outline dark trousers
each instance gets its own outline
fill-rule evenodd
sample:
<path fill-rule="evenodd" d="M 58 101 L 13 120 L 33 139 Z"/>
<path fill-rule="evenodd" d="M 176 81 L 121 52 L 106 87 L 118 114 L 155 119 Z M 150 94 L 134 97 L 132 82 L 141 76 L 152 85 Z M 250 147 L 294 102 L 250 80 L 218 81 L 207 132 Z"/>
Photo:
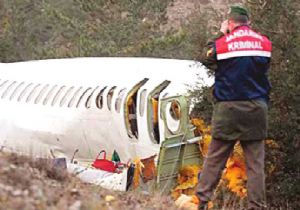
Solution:
<path fill-rule="evenodd" d="M 265 185 L 264 162 L 265 153 L 264 150 L 264 141 L 262 140 L 242 141 L 240 142 L 244 152 L 246 164 L 247 176 L 248 209 L 263 209 L 265 206 Z M 223 170 L 230 155 L 233 150 L 236 141 L 231 141 L 219 140 L 213 139 L 209 147 L 208 155 L 204 162 L 203 170 L 200 176 L 197 192 L 197 195 L 201 201 L 207 201 L 211 200 L 214 191 L 221 177 Z"/>

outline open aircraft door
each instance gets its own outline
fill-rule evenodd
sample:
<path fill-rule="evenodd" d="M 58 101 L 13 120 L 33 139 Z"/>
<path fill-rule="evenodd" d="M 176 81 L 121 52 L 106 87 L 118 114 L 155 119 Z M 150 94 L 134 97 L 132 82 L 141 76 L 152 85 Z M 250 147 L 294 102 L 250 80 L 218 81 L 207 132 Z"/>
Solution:
<path fill-rule="evenodd" d="M 194 126 L 190 125 L 189 112 L 189 107 L 187 99 L 185 96 L 174 96 L 172 97 L 162 98 L 160 106 L 160 116 L 162 120 L 162 127 L 164 134 L 164 140 L 162 140 L 158 161 L 157 168 L 157 184 L 162 193 L 169 193 L 171 188 L 175 185 L 179 170 L 183 167 L 189 165 L 198 165 L 202 164 L 202 160 L 199 145 L 200 138 L 194 136 Z"/>

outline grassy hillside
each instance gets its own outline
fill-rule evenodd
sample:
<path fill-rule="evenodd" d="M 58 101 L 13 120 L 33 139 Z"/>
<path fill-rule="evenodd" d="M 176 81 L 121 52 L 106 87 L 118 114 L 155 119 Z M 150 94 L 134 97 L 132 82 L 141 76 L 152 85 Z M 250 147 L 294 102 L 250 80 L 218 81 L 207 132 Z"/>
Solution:
<path fill-rule="evenodd" d="M 69 57 L 96 56 L 142 56 L 165 57 L 178 57 L 191 58 L 187 53 L 178 55 L 179 49 L 185 48 L 182 44 L 186 38 L 186 34 L 182 31 L 176 30 L 163 30 L 167 22 L 166 13 L 166 8 L 172 0 L 156 0 L 146 1 L 116 0 L 112 1 L 102 0 L 67 0 L 63 1 L 53 0 L 33 0 L 29 1 L 17 0 L 15 1 L 1 1 L 0 10 L 1 23 L 0 40 L 0 57 L 1 61 L 6 62 L 22 60 Z"/>

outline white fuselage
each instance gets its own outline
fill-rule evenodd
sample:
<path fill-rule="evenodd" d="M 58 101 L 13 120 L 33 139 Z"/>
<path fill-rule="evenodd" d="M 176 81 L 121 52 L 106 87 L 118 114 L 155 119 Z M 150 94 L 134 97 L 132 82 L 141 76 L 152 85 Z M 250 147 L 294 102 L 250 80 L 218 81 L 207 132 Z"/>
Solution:
<path fill-rule="evenodd" d="M 160 143 L 156 143 L 151 137 L 148 124 L 151 117 L 148 108 L 148 96 L 158 85 L 167 80 L 171 82 L 159 93 L 159 98 L 186 94 L 188 84 L 195 84 L 198 74 L 203 78 L 206 84 L 212 84 L 211 80 L 207 76 L 204 67 L 194 61 L 163 59 L 137 58 L 75 58 L 71 59 L 61 59 L 23 62 L 7 64 L 0 64 L 0 147 L 12 151 L 31 155 L 44 157 L 50 155 L 71 157 L 75 150 L 78 149 L 77 159 L 82 161 L 94 159 L 99 150 L 105 149 L 110 155 L 115 149 L 123 161 L 137 157 L 144 158 L 158 153 L 161 141 L 164 140 L 162 123 L 159 123 Z M 137 137 L 133 135 L 126 126 L 126 99 L 134 86 L 145 78 L 149 80 L 136 89 L 136 112 L 135 116 L 138 130 Z"/>

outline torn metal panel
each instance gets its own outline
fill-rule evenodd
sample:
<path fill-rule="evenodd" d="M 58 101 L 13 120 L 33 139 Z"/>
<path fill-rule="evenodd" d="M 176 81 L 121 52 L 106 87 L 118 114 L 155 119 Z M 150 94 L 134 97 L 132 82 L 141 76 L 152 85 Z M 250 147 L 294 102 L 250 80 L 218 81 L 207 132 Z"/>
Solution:
<path fill-rule="evenodd" d="M 203 161 L 199 146 L 200 137 L 194 137 L 194 129 L 189 122 L 188 107 L 187 99 L 183 96 L 177 96 L 166 98 L 161 100 L 162 105 L 162 115 L 163 121 L 165 125 L 165 139 L 162 144 L 160 150 L 158 164 L 158 169 L 157 184 L 159 189 L 164 193 L 169 193 L 171 188 L 175 185 L 179 170 L 183 167 L 189 165 L 200 165 Z M 180 107 L 180 115 L 177 120 L 179 121 L 176 130 L 170 128 L 168 119 L 170 114 L 169 107 L 171 106 L 167 106 L 175 101 Z"/>

